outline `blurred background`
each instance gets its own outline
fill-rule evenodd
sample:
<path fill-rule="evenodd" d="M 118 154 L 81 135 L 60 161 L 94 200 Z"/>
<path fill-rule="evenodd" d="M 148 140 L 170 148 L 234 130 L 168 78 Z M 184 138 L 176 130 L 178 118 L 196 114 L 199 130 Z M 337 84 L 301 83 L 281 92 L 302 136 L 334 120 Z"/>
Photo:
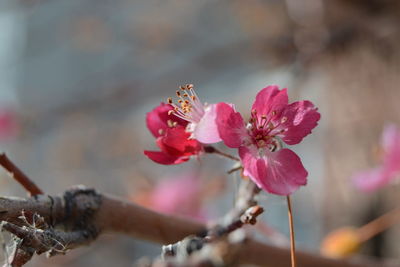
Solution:
<path fill-rule="evenodd" d="M 399 185 L 389 186 L 370 194 L 359 192 L 352 185 L 350 178 L 357 171 L 375 166 L 379 162 L 373 152 L 384 125 L 390 122 L 400 124 L 400 50 L 400 2 L 393 0 L 229 0 L 208 0 L 192 1 L 176 0 L 118 1 L 96 0 L 0 0 L 0 150 L 5 151 L 47 194 L 59 194 L 72 185 L 83 184 L 151 206 L 151 198 L 162 180 L 180 177 L 197 177 L 197 198 L 185 211 L 168 210 L 175 213 L 199 210 L 194 216 L 204 220 L 219 218 L 232 206 L 239 177 L 225 175 L 232 163 L 211 155 L 199 161 L 193 160 L 180 166 L 164 166 L 153 163 L 143 155 L 143 149 L 158 150 L 145 124 L 145 114 L 169 96 L 174 96 L 177 86 L 187 83 L 193 83 L 201 99 L 206 102 L 225 101 L 235 103 L 239 111 L 247 115 L 257 92 L 268 84 L 276 84 L 288 88 L 291 100 L 308 99 L 314 102 L 322 114 L 320 125 L 300 144 L 293 148 L 300 156 L 309 174 L 309 183 L 293 196 L 298 248 L 317 252 L 321 241 L 328 232 L 343 226 L 359 226 L 399 205 Z M 36 257 L 26 266 L 129 266 L 143 256 L 154 257 L 160 253 L 160 246 L 125 237 L 106 235 L 90 246 L 47 260 L 44 256 Z M 264 241 L 285 246 L 285 236 L 288 236 L 286 203 L 284 198 L 262 194 L 260 202 L 267 209 L 262 219 L 265 227 L 271 227 L 280 233 L 277 238 L 268 238 L 268 231 L 261 227 L 253 234 Z M 365 256 L 400 260 L 400 227 L 394 227 L 366 243 L 360 253 Z M 24 191 L 1 169 L 0 174 L 0 195 L 26 196 Z"/>

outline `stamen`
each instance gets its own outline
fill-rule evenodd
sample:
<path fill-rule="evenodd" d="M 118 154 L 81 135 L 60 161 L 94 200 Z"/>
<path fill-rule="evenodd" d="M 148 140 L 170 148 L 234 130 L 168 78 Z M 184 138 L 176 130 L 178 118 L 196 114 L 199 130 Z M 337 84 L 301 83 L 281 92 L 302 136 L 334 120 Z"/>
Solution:
<path fill-rule="evenodd" d="M 193 84 L 187 84 L 180 87 L 176 92 L 177 98 L 178 96 L 177 104 L 174 103 L 171 98 L 168 98 L 168 103 L 172 105 L 174 109 L 172 113 L 176 116 L 190 122 L 198 122 L 204 114 L 204 106 L 202 105 L 193 89 L 194 88 Z"/>
<path fill-rule="evenodd" d="M 286 117 L 282 117 L 281 122 L 281 123 L 285 123 L 286 122 L 288 118 Z"/>
<path fill-rule="evenodd" d="M 168 104 L 172 104 L 173 102 L 171 97 L 170 96 L 167 100 Z"/>

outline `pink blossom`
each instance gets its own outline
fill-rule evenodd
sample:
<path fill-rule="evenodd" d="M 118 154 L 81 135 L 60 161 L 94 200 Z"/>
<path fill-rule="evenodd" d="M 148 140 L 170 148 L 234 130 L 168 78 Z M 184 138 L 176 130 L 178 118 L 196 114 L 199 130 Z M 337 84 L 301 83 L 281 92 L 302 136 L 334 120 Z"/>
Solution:
<path fill-rule="evenodd" d="M 190 138 L 190 133 L 186 131 L 186 129 L 188 122 L 179 118 L 170 112 L 174 109 L 171 105 L 162 103 L 146 115 L 146 122 L 148 128 L 156 139 L 156 144 L 162 151 L 151 151 L 145 150 L 144 154 L 152 160 L 158 163 L 168 165 L 175 164 L 179 164 L 189 160 L 190 156 L 197 155 L 202 152 L 203 149 L 201 144 L 197 140 Z"/>
<path fill-rule="evenodd" d="M 221 141 L 216 123 L 215 124 L 216 112 L 216 104 L 207 105 L 202 103 L 195 92 L 192 84 L 188 84 L 179 88 L 181 89 L 175 92 L 178 98 L 178 104 L 173 103 L 170 97 L 167 102 L 175 108 L 171 111 L 174 115 L 188 122 L 187 131 L 191 133 L 191 138 L 195 139 L 202 143 L 207 144 L 215 143 Z"/>
<path fill-rule="evenodd" d="M 164 179 L 158 183 L 152 192 L 150 202 L 151 207 L 155 210 L 163 213 L 181 215 L 201 220 L 205 219 L 205 213 L 202 207 L 203 202 L 202 197 L 202 184 L 199 177 L 190 174 L 188 175 L 183 175 L 170 179 Z"/>
<path fill-rule="evenodd" d="M 395 179 L 400 173 L 400 129 L 394 125 L 390 124 L 385 127 L 382 136 L 381 143 L 383 150 L 383 159 L 381 165 L 369 170 L 362 171 L 358 173 L 353 176 L 353 180 L 357 188 L 363 191 L 368 192 L 374 191 L 384 186 Z"/>
<path fill-rule="evenodd" d="M 270 193 L 281 195 L 288 195 L 294 192 L 302 185 L 306 184 L 307 173 L 300 159 L 292 150 L 282 147 L 283 142 L 289 145 L 297 144 L 317 126 L 320 115 L 314 105 L 309 101 L 299 101 L 288 105 L 288 97 L 286 89 L 281 90 L 276 86 L 268 86 L 258 93 L 252 107 L 251 118 L 246 126 L 243 119 L 231 104 L 221 103 L 217 104 L 217 117 L 216 121 L 220 136 L 227 146 L 233 148 L 238 148 L 245 175 L 250 177 L 259 187 Z"/>
<path fill-rule="evenodd" d="M 11 109 L 2 108 L 4 109 L 0 109 L 0 140 L 8 139 L 15 136 L 17 134 L 18 130 L 18 125 L 16 115 Z"/>

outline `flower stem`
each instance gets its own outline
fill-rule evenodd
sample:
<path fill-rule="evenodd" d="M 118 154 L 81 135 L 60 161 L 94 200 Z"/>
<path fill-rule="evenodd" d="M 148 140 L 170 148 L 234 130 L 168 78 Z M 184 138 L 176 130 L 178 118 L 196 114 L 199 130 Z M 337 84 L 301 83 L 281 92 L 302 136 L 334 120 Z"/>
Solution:
<path fill-rule="evenodd" d="M 238 167 L 233 168 L 227 171 L 227 174 L 231 174 L 235 172 L 243 169 L 243 167 L 242 166 L 238 166 Z"/>
<path fill-rule="evenodd" d="M 291 252 L 291 265 L 292 267 L 296 267 L 296 263 L 295 244 L 295 237 L 293 221 L 293 217 L 291 203 L 290 197 L 288 194 L 287 198 L 288 214 L 290 233 Z"/>
<path fill-rule="evenodd" d="M 396 208 L 386 213 L 366 224 L 358 229 L 358 232 L 361 240 L 364 242 L 370 239 L 380 233 L 386 230 L 392 226 L 398 223 L 400 223 L 400 208 Z"/>
<path fill-rule="evenodd" d="M 217 154 L 224 157 L 228 158 L 235 161 L 240 161 L 240 159 L 227 153 L 221 151 L 212 146 L 207 146 L 203 148 L 206 153 L 212 153 Z"/>

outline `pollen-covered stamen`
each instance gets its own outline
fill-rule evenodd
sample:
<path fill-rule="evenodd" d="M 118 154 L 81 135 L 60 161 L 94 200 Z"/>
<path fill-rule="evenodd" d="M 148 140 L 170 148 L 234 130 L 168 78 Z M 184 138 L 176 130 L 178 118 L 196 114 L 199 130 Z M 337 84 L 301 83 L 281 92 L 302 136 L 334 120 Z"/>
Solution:
<path fill-rule="evenodd" d="M 257 110 L 253 109 L 251 113 L 251 117 L 249 121 L 249 125 L 247 128 L 251 133 L 253 137 L 253 142 L 260 148 L 267 147 L 271 151 L 275 151 L 281 147 L 280 143 L 276 136 L 283 133 L 287 129 L 282 128 L 282 124 L 286 123 L 288 119 L 286 116 L 279 118 L 276 117 L 277 111 L 273 110 L 268 114 L 263 114 L 261 115 L 257 113 Z"/>
<path fill-rule="evenodd" d="M 178 117 L 187 121 L 196 123 L 200 121 L 200 120 L 204 114 L 204 108 L 202 104 L 194 91 L 192 84 L 187 84 L 180 87 L 180 90 L 176 90 L 176 94 L 178 98 L 177 104 L 173 102 L 172 98 L 168 98 L 168 102 L 174 109 L 169 112 L 169 115 L 173 114 Z"/>
<path fill-rule="evenodd" d="M 167 123 L 168 127 L 172 128 L 177 126 L 177 122 L 176 121 L 168 120 L 167 119 Z"/>

